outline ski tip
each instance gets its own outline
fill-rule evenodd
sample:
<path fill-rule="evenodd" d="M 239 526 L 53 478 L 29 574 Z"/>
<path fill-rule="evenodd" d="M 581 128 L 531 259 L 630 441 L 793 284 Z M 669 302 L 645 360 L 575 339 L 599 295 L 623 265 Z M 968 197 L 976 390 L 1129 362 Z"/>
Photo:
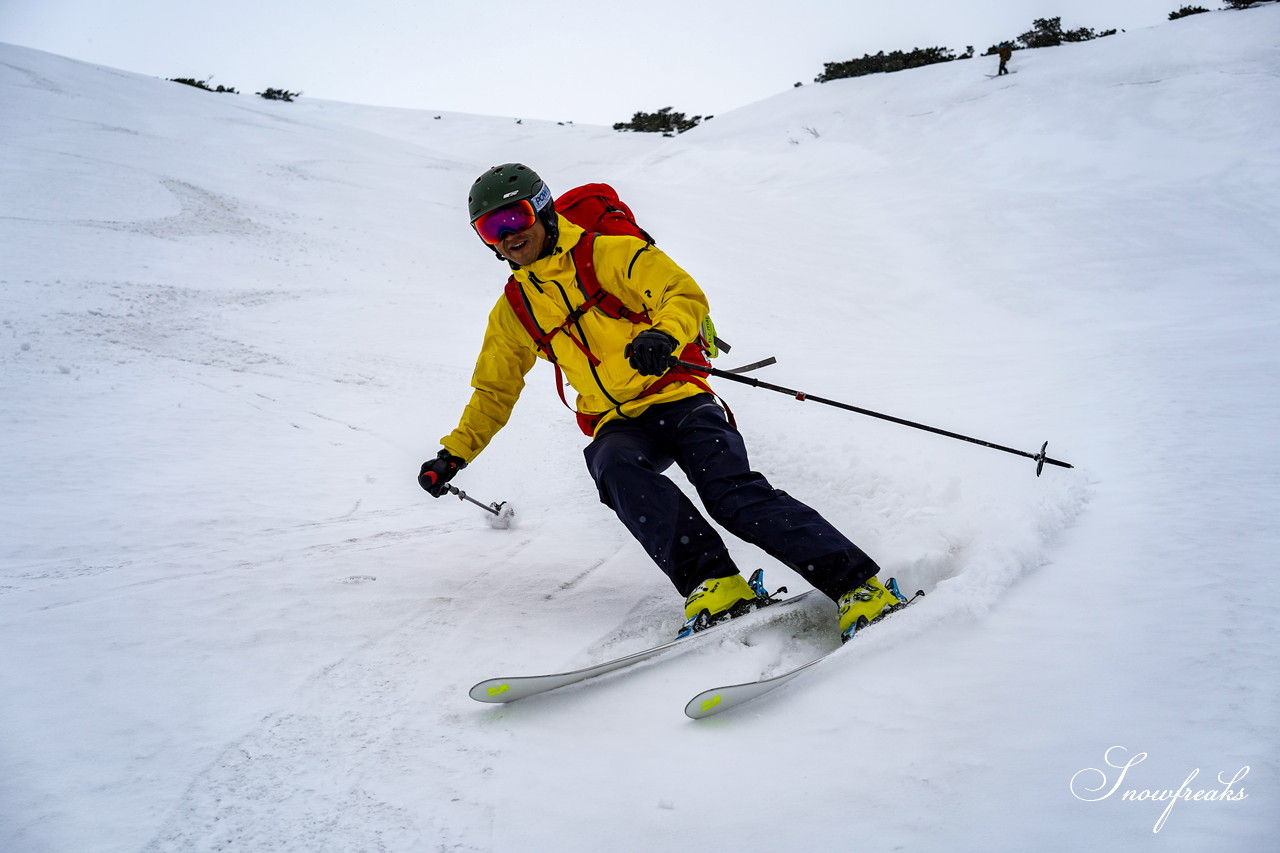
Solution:
<path fill-rule="evenodd" d="M 722 695 L 720 691 L 714 690 L 702 693 L 695 697 L 686 705 L 685 714 L 692 719 L 701 719 L 713 715 L 722 709 Z"/>
<path fill-rule="evenodd" d="M 510 701 L 514 697 L 510 695 L 511 688 L 508 680 L 500 679 L 491 679 L 477 684 L 471 688 L 469 695 L 474 700 L 487 703 L 504 703 Z"/>

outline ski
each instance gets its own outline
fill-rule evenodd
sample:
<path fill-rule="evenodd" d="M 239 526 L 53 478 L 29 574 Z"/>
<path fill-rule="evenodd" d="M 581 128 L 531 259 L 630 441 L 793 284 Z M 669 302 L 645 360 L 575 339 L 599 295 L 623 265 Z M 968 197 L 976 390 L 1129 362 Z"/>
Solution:
<path fill-rule="evenodd" d="M 808 669 L 819 664 L 840 649 L 834 649 L 822 655 L 780 675 L 732 685 L 722 686 L 703 691 L 692 698 L 685 707 L 685 714 L 692 719 L 701 719 L 744 704 L 783 685 Z"/>
<path fill-rule="evenodd" d="M 469 690 L 470 697 L 476 701 L 488 703 L 505 703 L 554 690 L 641 663 L 677 649 L 687 649 L 699 643 L 699 638 L 720 633 L 720 629 L 737 624 L 739 620 L 761 610 L 775 612 L 787 609 L 815 594 L 815 589 L 784 599 L 763 596 L 754 608 L 739 616 L 715 623 L 706 628 L 682 635 L 668 642 L 621 657 L 576 670 L 551 674 L 484 679 Z M 786 591 L 784 586 L 773 594 Z M 757 579 L 753 576 L 753 586 Z"/>
<path fill-rule="evenodd" d="M 692 698 L 685 707 L 685 714 L 692 719 L 702 719 L 744 704 L 778 688 L 837 653 L 843 647 L 838 647 L 792 669 L 775 676 L 742 683 L 717 687 L 703 691 Z M 887 585 L 903 602 L 903 607 L 888 615 L 897 614 L 925 593 L 921 590 L 909 599 L 901 595 L 896 580 L 891 578 Z"/>

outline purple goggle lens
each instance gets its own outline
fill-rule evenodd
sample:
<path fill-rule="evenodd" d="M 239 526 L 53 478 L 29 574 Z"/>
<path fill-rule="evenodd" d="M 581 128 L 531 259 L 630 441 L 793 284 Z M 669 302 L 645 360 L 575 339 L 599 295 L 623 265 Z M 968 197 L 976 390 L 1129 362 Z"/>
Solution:
<path fill-rule="evenodd" d="M 517 233 L 531 227 L 537 219 L 532 202 L 526 199 L 481 215 L 472 225 L 485 243 L 496 246 L 507 233 Z"/>

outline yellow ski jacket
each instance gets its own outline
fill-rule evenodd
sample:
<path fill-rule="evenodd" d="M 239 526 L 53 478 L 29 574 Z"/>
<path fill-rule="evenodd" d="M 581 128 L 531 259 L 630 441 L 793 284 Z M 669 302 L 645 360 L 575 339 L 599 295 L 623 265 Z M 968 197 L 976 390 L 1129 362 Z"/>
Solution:
<path fill-rule="evenodd" d="M 628 344 L 644 329 L 657 328 L 678 340 L 677 352 L 696 339 L 708 310 L 707 299 L 692 277 L 656 247 L 632 236 L 597 236 L 592 254 L 599 286 L 618 297 L 632 312 L 648 311 L 652 326 L 612 318 L 595 308 L 570 326 L 571 333 L 600 361 L 597 365 L 564 333 L 555 334 L 550 345 L 567 381 L 577 392 L 576 410 L 587 415 L 602 415 L 595 430 L 618 418 L 635 417 L 652 405 L 683 399 L 703 391 L 698 386 L 678 380 L 641 399 L 641 393 L 660 378 L 637 374 L 624 354 Z M 474 392 L 455 430 L 441 440 L 444 449 L 470 463 L 506 423 L 525 384 L 524 377 L 542 354 L 503 295 L 492 309 L 472 379 Z M 513 272 L 538 326 L 545 331 L 560 326 L 587 298 L 578 284 L 570 250 L 586 232 L 561 216 L 557 244 L 549 255 Z"/>

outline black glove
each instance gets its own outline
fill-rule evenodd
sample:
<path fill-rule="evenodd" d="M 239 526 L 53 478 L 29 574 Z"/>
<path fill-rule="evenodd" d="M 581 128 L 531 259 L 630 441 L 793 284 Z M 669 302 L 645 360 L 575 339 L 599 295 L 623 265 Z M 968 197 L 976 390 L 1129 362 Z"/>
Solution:
<path fill-rule="evenodd" d="M 434 497 L 440 497 L 447 493 L 446 484 L 454 477 L 457 472 L 466 467 L 467 463 L 462 459 L 451 454 L 447 450 L 441 449 L 436 458 L 423 463 L 418 479 L 420 486 Z"/>
<path fill-rule="evenodd" d="M 646 329 L 639 334 L 628 347 L 626 353 L 632 368 L 642 375 L 651 376 L 660 376 L 671 367 L 672 356 L 678 344 L 677 340 L 665 332 L 655 329 Z"/>

